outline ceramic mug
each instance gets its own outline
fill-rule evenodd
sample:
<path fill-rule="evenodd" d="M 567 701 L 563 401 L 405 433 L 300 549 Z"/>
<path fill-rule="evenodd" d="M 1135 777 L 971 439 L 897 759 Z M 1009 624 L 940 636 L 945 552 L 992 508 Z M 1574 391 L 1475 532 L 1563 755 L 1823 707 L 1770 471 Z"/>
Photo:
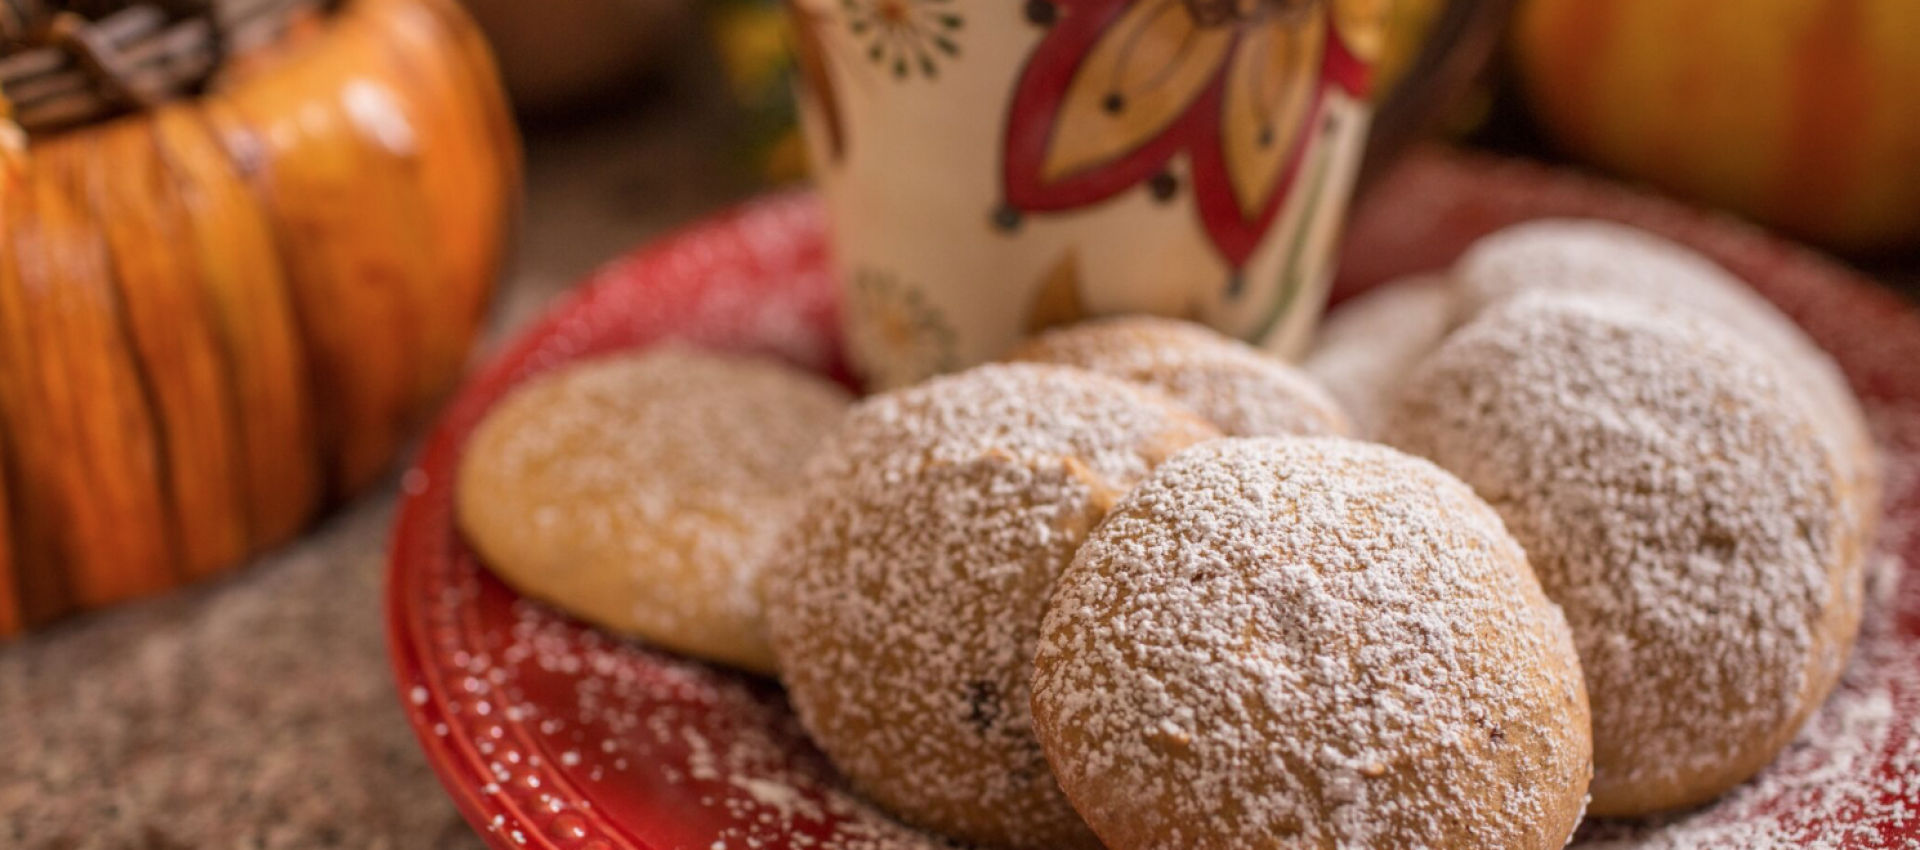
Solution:
<path fill-rule="evenodd" d="M 874 387 L 886 388 L 991 359 L 1028 334 L 1089 316 L 1144 312 L 1192 319 L 1290 358 L 1301 352 L 1323 307 L 1338 238 L 1375 115 L 1368 85 L 1383 46 L 1390 0 L 791 0 L 802 125 L 829 216 L 835 266 L 844 287 L 843 317 L 850 360 Z M 1441 58 L 1500 2 L 1452 3 L 1409 76 L 1416 90 L 1382 108 L 1381 123 L 1405 124 L 1431 97 Z"/>

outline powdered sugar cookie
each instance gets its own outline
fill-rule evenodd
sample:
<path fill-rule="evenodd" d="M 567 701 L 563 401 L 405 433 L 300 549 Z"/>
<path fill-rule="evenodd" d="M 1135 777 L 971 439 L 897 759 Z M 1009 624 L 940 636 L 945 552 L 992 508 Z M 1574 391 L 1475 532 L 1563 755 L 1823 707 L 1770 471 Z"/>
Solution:
<path fill-rule="evenodd" d="M 1302 368 L 1332 394 L 1352 419 L 1354 435 L 1374 439 L 1384 430 L 1384 418 L 1402 379 L 1428 355 L 1455 326 L 1458 297 L 1449 279 L 1438 275 L 1426 275 L 1391 282 L 1340 305 L 1322 325 Z"/>
<path fill-rule="evenodd" d="M 536 378 L 510 392 L 475 430 L 461 461 L 456 497 L 460 527 L 494 573 L 517 590 L 612 630 L 634 634 L 672 650 L 760 672 L 772 672 L 755 584 L 761 567 L 794 514 L 804 461 L 845 412 L 850 397 L 834 384 L 771 362 L 674 347 L 580 363 Z"/>
<path fill-rule="evenodd" d="M 1463 314 L 1469 316 L 1519 293 L 1542 290 L 1621 294 L 1670 302 L 1724 325 L 1775 362 L 1797 386 L 1796 396 L 1834 445 L 1841 462 L 1849 508 L 1859 526 L 1854 537 L 1858 546 L 1870 546 L 1880 511 L 1879 456 L 1859 404 L 1837 364 L 1788 317 L 1723 268 L 1698 253 L 1662 237 L 1613 222 L 1582 219 L 1545 219 L 1512 227 L 1478 241 L 1460 259 L 1452 273 L 1461 292 Z"/>
<path fill-rule="evenodd" d="M 1054 580 L 1113 502 L 1163 458 L 1217 432 L 1160 395 L 1113 378 L 1057 365 L 988 365 L 859 403 L 813 464 L 802 516 L 766 583 L 769 631 L 792 702 L 814 740 L 860 791 L 909 822 L 980 844 L 1040 850 L 1099 847 L 1060 792 L 1032 735 L 1028 699 L 1033 646 Z"/>
<path fill-rule="evenodd" d="M 1457 474 L 1497 508 L 1526 550 L 1548 595 L 1564 607 L 1578 644 L 1592 699 L 1595 754 L 1592 812 L 1629 815 L 1692 805 L 1715 797 L 1766 765 L 1832 688 L 1859 626 L 1863 560 L 1853 538 L 1838 460 L 1799 396 L 1802 391 L 1762 355 L 1720 326 L 1679 307 L 1614 295 L 1538 293 L 1503 301 L 1457 332 L 1406 382 L 1389 438 Z"/>
<path fill-rule="evenodd" d="M 1216 440 L 1181 452 L 1120 501 L 1062 577 L 1046 618 L 1036 664 L 1033 705 L 1037 733 L 1067 795 L 1112 850 L 1235 850 L 1258 847 L 1333 847 L 1560 850 L 1578 823 L 1590 772 L 1587 700 L 1567 622 L 1545 596 L 1498 516 L 1466 487 L 1430 463 L 1381 446 L 1333 438 Z"/>
<path fill-rule="evenodd" d="M 1228 436 L 1345 435 L 1351 427 L 1337 400 L 1305 373 L 1252 347 L 1194 323 L 1156 317 L 1132 316 L 1095 320 L 1048 332 L 1021 345 L 1005 359 L 1076 366 L 1152 387 L 1191 409 Z"/>

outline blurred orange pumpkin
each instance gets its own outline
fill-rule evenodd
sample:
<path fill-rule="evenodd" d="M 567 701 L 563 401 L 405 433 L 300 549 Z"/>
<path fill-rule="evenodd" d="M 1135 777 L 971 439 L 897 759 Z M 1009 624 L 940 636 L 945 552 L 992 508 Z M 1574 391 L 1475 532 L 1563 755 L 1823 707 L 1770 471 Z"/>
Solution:
<path fill-rule="evenodd" d="M 375 482 L 416 423 L 461 370 L 498 272 L 518 179 L 518 150 L 490 60 L 476 31 L 452 0 L 351 0 L 316 29 L 246 58 L 195 98 L 44 137 L 4 132 L 0 156 L 0 636 L 65 614 L 163 590 L 218 571 L 296 533 L 326 504 Z"/>
<path fill-rule="evenodd" d="M 1527 0 L 1517 23 L 1516 58 L 1526 95 L 1546 127 L 1571 153 L 1672 192 L 1728 208 L 1809 239 L 1844 250 L 1875 250 L 1920 243 L 1920 50 L 1920 1 L 1897 0 Z"/>

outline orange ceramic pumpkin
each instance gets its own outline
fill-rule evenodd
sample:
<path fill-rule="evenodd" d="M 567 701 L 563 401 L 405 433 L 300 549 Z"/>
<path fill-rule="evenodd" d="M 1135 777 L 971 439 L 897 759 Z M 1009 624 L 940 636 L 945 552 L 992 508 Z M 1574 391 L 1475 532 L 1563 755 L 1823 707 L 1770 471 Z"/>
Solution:
<path fill-rule="evenodd" d="M 315 30 L 247 58 L 196 98 L 42 138 L 7 132 L 0 153 L 0 635 L 64 614 L 155 592 L 216 572 L 297 532 L 326 504 L 372 483 L 463 364 L 497 274 L 518 184 L 518 151 L 490 60 L 474 29 L 452 0 L 352 0 Z"/>
<path fill-rule="evenodd" d="M 1920 40 L 1920 1 L 1893 0 L 1527 0 L 1517 23 L 1517 62 L 1528 97 L 1550 132 L 1575 154 L 1676 193 L 1717 204 L 1830 246 L 1856 251 L 1920 243 Z"/>

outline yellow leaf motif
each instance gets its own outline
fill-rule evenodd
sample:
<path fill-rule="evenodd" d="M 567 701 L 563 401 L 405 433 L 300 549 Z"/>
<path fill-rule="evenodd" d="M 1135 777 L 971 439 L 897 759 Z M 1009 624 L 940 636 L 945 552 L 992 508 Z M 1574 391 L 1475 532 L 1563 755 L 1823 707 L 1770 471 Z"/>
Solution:
<path fill-rule="evenodd" d="M 1256 219 L 1270 200 L 1300 135 L 1305 132 L 1317 78 L 1314 69 L 1320 63 L 1326 19 L 1316 14 L 1297 23 L 1272 22 L 1248 31 L 1229 66 L 1220 139 L 1235 200 L 1245 218 Z"/>
<path fill-rule="evenodd" d="M 1134 3 L 1088 56 L 1074 78 L 1062 105 L 1046 156 L 1043 174 L 1049 180 L 1058 180 L 1117 159 L 1154 138 L 1182 117 L 1216 78 L 1233 45 L 1234 31 L 1224 28 L 1201 28 L 1184 3 L 1159 1 Z"/>

